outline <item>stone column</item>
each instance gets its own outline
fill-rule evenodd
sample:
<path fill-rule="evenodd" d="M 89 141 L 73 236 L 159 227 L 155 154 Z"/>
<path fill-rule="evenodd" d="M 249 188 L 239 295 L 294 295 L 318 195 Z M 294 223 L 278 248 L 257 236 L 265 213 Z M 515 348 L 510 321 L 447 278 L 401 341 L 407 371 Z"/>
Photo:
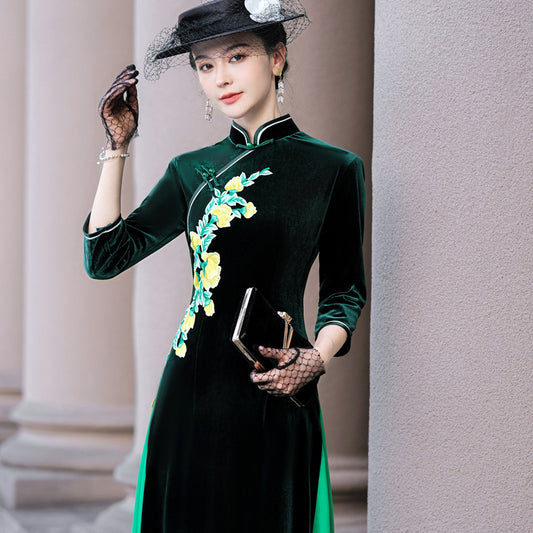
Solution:
<path fill-rule="evenodd" d="M 533 159 L 533 9 L 530 1 L 494 2 L 379 0 L 376 4 L 376 40 L 374 150 L 373 284 L 370 421 L 369 532 L 528 531 L 533 523 L 531 476 L 533 470 L 531 421 L 533 417 L 532 307 L 531 303 L 533 231 L 532 163 Z"/>
<path fill-rule="evenodd" d="M 14 411 L 13 418 L 22 427 L 0 450 L 2 465 L 0 489 L 6 505 L 11 506 L 116 499 L 124 494 L 124 488 L 112 478 L 111 473 L 130 448 L 133 419 L 133 378 L 131 324 L 131 276 L 126 275 L 112 282 L 91 281 L 83 272 L 81 225 L 90 207 L 98 177 L 96 162 L 103 135 L 96 109 L 99 99 L 116 73 L 131 57 L 132 4 L 127 0 L 119 0 L 111 5 L 105 1 L 65 3 L 58 0 L 28 0 L 27 5 L 26 108 L 27 112 L 25 206 L 25 306 L 23 400 Z"/>
<path fill-rule="evenodd" d="M 23 243 L 24 227 L 23 223 L 24 179 L 24 134 L 25 114 L 23 97 L 25 88 L 25 3 L 12 0 L 0 0 L 0 47 L 12 53 L 3 53 L 0 58 L 0 102 L 2 119 L 0 123 L 0 159 L 3 163 L 0 177 L 2 190 L 0 212 L 0 238 L 4 248 L 0 265 L 0 341 L 0 442 L 15 432 L 16 426 L 9 418 L 10 412 L 20 399 L 23 325 L 22 295 L 23 291 Z"/>

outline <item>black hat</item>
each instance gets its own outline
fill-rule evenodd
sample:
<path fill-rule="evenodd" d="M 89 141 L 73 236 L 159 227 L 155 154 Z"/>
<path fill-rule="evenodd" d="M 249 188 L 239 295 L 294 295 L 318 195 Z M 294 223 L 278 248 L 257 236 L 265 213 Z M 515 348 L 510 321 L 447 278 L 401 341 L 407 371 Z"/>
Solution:
<path fill-rule="evenodd" d="M 188 58 L 177 58 L 182 54 L 189 52 L 193 44 L 220 37 L 237 33 L 264 29 L 274 25 L 283 25 L 286 36 L 286 43 L 291 42 L 310 24 L 305 11 L 299 0 L 212 0 L 184 12 L 178 17 L 178 22 L 174 27 L 163 30 L 154 40 L 147 51 L 144 68 L 145 78 L 153 80 L 158 79 L 162 72 L 175 65 L 188 62 Z"/>

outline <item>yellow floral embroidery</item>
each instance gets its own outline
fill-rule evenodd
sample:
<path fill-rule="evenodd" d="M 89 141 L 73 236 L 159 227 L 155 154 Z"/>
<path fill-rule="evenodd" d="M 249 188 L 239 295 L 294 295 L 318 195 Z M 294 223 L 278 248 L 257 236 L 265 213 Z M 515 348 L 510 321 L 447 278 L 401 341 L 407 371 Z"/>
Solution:
<path fill-rule="evenodd" d="M 183 341 L 183 343 L 175 348 L 175 354 L 180 357 L 184 357 L 186 353 L 187 348 L 185 343 Z"/>
<path fill-rule="evenodd" d="M 201 239 L 197 233 L 191 230 L 190 235 L 190 242 L 191 240 L 190 246 L 193 251 L 196 251 L 196 247 L 201 246 Z"/>
<path fill-rule="evenodd" d="M 253 174 L 249 178 L 243 173 L 231 179 L 225 186 L 223 191 L 214 188 L 212 198 L 206 207 L 204 215 L 199 221 L 195 231 L 190 231 L 190 246 L 193 251 L 193 279 L 194 293 L 177 333 L 173 343 L 173 348 L 177 356 L 184 357 L 187 351 L 186 342 L 189 332 L 194 326 L 196 314 L 202 306 L 207 317 L 215 314 L 215 307 L 212 297 L 212 290 L 219 284 L 221 277 L 220 255 L 216 252 L 208 252 L 209 247 L 219 228 L 229 227 L 231 222 L 235 218 L 244 218 L 249 219 L 258 212 L 253 202 L 248 202 L 237 194 L 246 187 L 251 186 L 258 177 L 272 174 L 268 168 Z"/>
<path fill-rule="evenodd" d="M 245 218 L 251 218 L 255 213 L 256 215 L 257 210 L 255 206 L 252 202 L 248 202 L 245 207 L 246 209 L 244 213 L 243 214 Z"/>
<path fill-rule="evenodd" d="M 193 313 L 192 315 L 189 311 L 182 322 L 181 327 L 181 331 L 183 332 L 187 332 L 194 327 L 195 320 L 196 315 Z"/>
<path fill-rule="evenodd" d="M 215 253 L 202 252 L 201 256 L 202 260 L 206 262 L 205 266 L 200 274 L 200 278 L 205 288 L 213 288 L 217 286 L 220 280 L 221 268 L 219 264 L 220 262 L 220 257 L 218 253 L 214 252 Z"/>
<path fill-rule="evenodd" d="M 238 192 L 242 191 L 244 187 L 241 180 L 239 176 L 235 176 L 237 177 L 232 178 L 224 187 L 226 191 L 234 191 Z"/>
<path fill-rule="evenodd" d="M 229 227 L 232 218 L 232 210 L 230 206 L 226 205 L 216 205 L 209 213 L 217 218 L 216 225 L 219 227 Z"/>

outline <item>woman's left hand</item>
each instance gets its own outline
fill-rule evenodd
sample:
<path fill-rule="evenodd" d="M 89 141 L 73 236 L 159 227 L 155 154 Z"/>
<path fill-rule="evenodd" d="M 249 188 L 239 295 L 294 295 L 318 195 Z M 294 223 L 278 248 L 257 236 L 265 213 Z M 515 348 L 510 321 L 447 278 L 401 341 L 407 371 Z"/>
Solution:
<path fill-rule="evenodd" d="M 274 360 L 277 366 L 265 372 L 257 368 L 250 374 L 252 382 L 260 389 L 275 396 L 293 396 L 303 387 L 325 372 L 325 365 L 318 350 L 313 348 L 291 348 L 285 349 L 267 348 L 260 346 L 259 351 L 263 356 Z"/>
<path fill-rule="evenodd" d="M 126 148 L 136 132 L 138 127 L 139 105 L 137 97 L 137 90 L 136 85 L 138 81 L 137 75 L 140 73 L 136 70 L 135 65 L 128 65 L 116 78 L 112 85 L 104 95 L 100 101 L 98 109 L 100 115 L 106 132 L 106 149 L 114 150 Z"/>

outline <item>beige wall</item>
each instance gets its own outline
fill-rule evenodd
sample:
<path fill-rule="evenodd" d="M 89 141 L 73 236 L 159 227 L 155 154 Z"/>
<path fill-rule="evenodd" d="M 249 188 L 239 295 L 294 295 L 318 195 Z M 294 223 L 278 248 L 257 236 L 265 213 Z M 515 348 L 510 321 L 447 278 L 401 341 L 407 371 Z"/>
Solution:
<path fill-rule="evenodd" d="M 533 8 L 530 1 L 492 2 L 379 0 L 376 4 L 375 97 L 374 144 L 373 292 L 371 354 L 369 532 L 472 532 L 531 531 L 533 520 L 531 502 L 533 373 L 531 284 L 532 280 L 533 44 Z"/>

